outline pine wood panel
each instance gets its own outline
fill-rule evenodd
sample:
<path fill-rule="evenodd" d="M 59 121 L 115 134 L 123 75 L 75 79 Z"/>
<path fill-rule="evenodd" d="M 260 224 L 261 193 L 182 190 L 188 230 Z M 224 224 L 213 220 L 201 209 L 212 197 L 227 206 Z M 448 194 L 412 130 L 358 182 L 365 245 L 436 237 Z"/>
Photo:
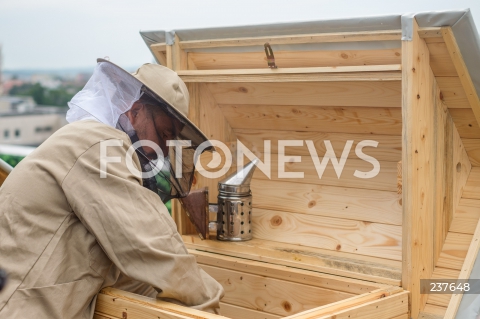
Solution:
<path fill-rule="evenodd" d="M 395 192 L 389 192 L 337 187 L 309 184 L 292 183 L 285 181 L 254 180 L 251 185 L 252 192 L 254 195 L 252 203 L 254 208 L 259 208 L 284 211 L 303 214 L 323 216 L 382 223 L 396 225 L 401 225 L 402 219 L 401 197 Z"/>
<path fill-rule="evenodd" d="M 468 139 L 464 138 L 462 140 L 472 166 L 476 167 L 480 167 L 480 139 Z"/>
<path fill-rule="evenodd" d="M 477 223 L 480 218 L 480 200 L 466 199 L 462 198 L 456 210 L 450 230 L 450 231 L 458 233 L 470 234 L 473 235 Z"/>
<path fill-rule="evenodd" d="M 287 243 L 339 251 L 396 260 L 401 260 L 401 227 L 398 226 L 318 216 L 290 213 L 261 209 L 253 209 L 252 215 L 253 233 L 255 238 L 270 240 L 282 243 Z"/>
<path fill-rule="evenodd" d="M 359 319 L 384 318 L 394 318 L 408 313 L 408 299 L 409 291 L 399 293 L 367 303 L 352 307 L 348 309 L 323 316 L 317 317 L 315 316 L 308 319 L 350 319 L 354 318 Z"/>
<path fill-rule="evenodd" d="M 434 78 L 434 116 L 436 117 L 434 121 L 436 125 L 434 132 L 436 132 L 436 140 L 434 145 L 436 146 L 436 152 L 434 161 L 436 165 L 436 174 L 434 183 L 436 189 L 434 202 L 435 206 L 434 211 L 434 263 L 438 260 L 443 244 L 449 229 L 453 212 L 454 203 L 453 188 L 453 180 L 454 174 L 452 161 L 454 156 L 453 151 L 453 135 L 454 125 L 446 106 L 441 99 L 439 86 Z"/>
<path fill-rule="evenodd" d="M 287 181 L 296 183 L 300 183 L 346 187 L 387 191 L 395 192 L 397 189 L 396 177 L 397 173 L 396 162 L 384 162 L 380 163 L 380 171 L 375 177 L 366 179 L 353 176 L 355 171 L 368 172 L 373 169 L 373 165 L 363 160 L 347 159 L 343 170 L 339 179 L 330 161 L 326 167 L 321 178 L 319 178 L 316 168 L 311 157 L 307 156 L 301 156 L 301 162 L 292 162 L 292 157 L 287 157 L 285 165 L 285 172 L 304 172 L 303 178 L 284 178 L 279 174 L 278 161 L 276 154 L 272 154 L 271 163 L 271 180 L 278 181 Z M 254 179 L 270 179 L 257 168 L 254 173 Z"/>
<path fill-rule="evenodd" d="M 470 172 L 470 174 L 467 180 L 464 190 L 462 194 L 462 198 L 476 199 L 480 199 L 480 167 L 473 167 Z"/>
<path fill-rule="evenodd" d="M 431 278 L 434 279 L 456 279 L 459 277 L 460 271 L 460 270 L 445 268 L 439 267 L 435 267 L 435 269 L 433 273 Z"/>
<path fill-rule="evenodd" d="M 430 58 L 429 49 L 424 41 L 417 34 L 418 26 L 414 19 L 413 24 L 414 29 L 412 41 L 402 41 L 402 68 L 403 72 L 402 89 L 403 93 L 402 120 L 403 127 L 402 164 L 402 180 L 403 210 L 402 234 L 403 251 L 402 286 L 411 293 L 409 300 L 411 307 L 411 316 L 415 319 L 426 303 L 427 295 L 421 295 L 419 287 L 420 279 L 428 279 L 433 271 L 435 255 L 435 240 L 434 233 L 437 191 L 436 179 L 439 166 L 436 160 L 437 153 L 436 144 L 439 134 L 436 121 L 440 107 L 436 102 L 436 86 L 430 66 Z"/>
<path fill-rule="evenodd" d="M 97 296 L 96 306 L 95 311 L 115 318 L 148 318 L 185 319 L 192 318 L 205 319 L 228 319 L 228 318 L 194 309 L 163 301 L 143 296 L 112 288 L 104 288 Z"/>
<path fill-rule="evenodd" d="M 465 258 L 473 236 L 468 234 L 464 234 L 449 232 L 445 241 L 444 246 L 441 253 L 437 263 L 438 268 L 439 267 L 460 270 L 463 264 Z"/>
<path fill-rule="evenodd" d="M 276 265 L 257 261 L 249 260 L 196 250 L 189 249 L 188 252 L 196 257 L 197 263 L 216 267 L 224 269 L 228 269 L 251 274 L 288 281 L 301 284 L 354 294 L 361 294 L 385 287 L 384 285 L 337 276 L 289 267 L 282 265 Z"/>
<path fill-rule="evenodd" d="M 212 240 L 202 240 L 194 235 L 184 235 L 183 239 L 188 249 L 196 249 L 236 257 L 265 262 L 329 274 L 364 280 L 398 286 L 400 285 L 401 271 L 401 261 L 361 255 L 310 247 L 303 246 L 287 243 L 281 243 L 259 239 L 255 238 L 246 242 L 224 242 Z"/>
<path fill-rule="evenodd" d="M 222 302 L 220 304 L 220 311 L 221 315 L 225 316 L 232 319 L 246 319 L 244 318 L 253 319 L 278 319 L 284 317 L 282 316 L 276 315 L 261 311 L 251 309 L 230 304 Z"/>
<path fill-rule="evenodd" d="M 402 292 L 402 289 L 398 287 L 389 287 L 391 288 L 380 289 L 367 293 L 352 297 L 340 302 L 333 303 L 328 305 L 322 306 L 309 310 L 293 315 L 289 316 L 283 319 L 310 319 L 322 317 L 322 318 L 326 315 L 333 316 L 331 317 L 336 318 L 336 314 L 340 313 L 347 310 L 354 308 L 359 305 L 362 305 L 377 301 L 377 300 Z"/>
<path fill-rule="evenodd" d="M 441 91 L 443 99 L 449 108 L 470 108 L 470 104 L 467 98 L 466 94 L 460 81 L 459 77 L 437 77 L 436 79 Z"/>
<path fill-rule="evenodd" d="M 401 103 L 401 85 L 400 81 L 388 81 L 384 82 L 319 82 L 297 83 L 208 83 L 207 85 L 218 104 L 247 104 L 278 105 L 303 105 L 326 106 L 357 106 L 380 107 L 400 107 Z"/>
<path fill-rule="evenodd" d="M 444 42 L 440 42 L 436 43 L 427 43 L 428 49 L 430 53 L 430 65 L 433 72 L 436 77 L 443 76 L 457 76 L 457 72 L 454 65 L 452 61 L 446 45 Z"/>
<path fill-rule="evenodd" d="M 453 170 L 453 212 L 455 212 L 459 202 L 462 195 L 472 168 L 471 164 L 464 146 L 462 141 L 457 130 L 453 129 L 453 158 L 452 162 L 453 166 L 451 169 Z"/>
<path fill-rule="evenodd" d="M 449 269 L 447 268 L 436 267 L 432 275 L 431 279 L 458 279 L 460 272 L 460 270 Z M 448 294 L 428 294 L 427 304 L 445 307 L 447 307 L 452 295 Z"/>
<path fill-rule="evenodd" d="M 396 49 L 378 50 L 352 50 L 318 51 L 275 51 L 275 61 L 278 66 L 284 68 L 307 67 L 370 65 L 400 64 L 401 60 L 401 48 Z M 262 51 L 257 52 L 229 53 L 219 53 L 213 52 L 209 53 L 193 52 L 189 52 L 188 55 L 199 70 L 210 69 L 230 69 L 267 68 L 267 63 L 266 54 Z"/>
<path fill-rule="evenodd" d="M 464 261 L 461 268 L 461 272 L 458 279 L 468 279 L 471 277 L 471 273 L 475 265 L 480 247 L 480 221 L 479 221 L 476 228 L 470 244 Z M 453 319 L 455 318 L 463 296 L 461 293 L 453 294 L 446 311 L 445 318 L 449 319 Z"/>
<path fill-rule="evenodd" d="M 478 94 L 475 86 L 472 80 L 470 75 L 470 71 L 467 67 L 464 60 L 460 49 L 458 45 L 452 29 L 449 25 L 445 27 L 442 27 L 441 31 L 448 51 L 451 59 L 455 67 L 457 73 L 464 89 L 467 97 L 470 103 L 470 106 L 475 115 L 478 124 L 480 122 L 480 102 Z"/>
<path fill-rule="evenodd" d="M 397 41 L 401 39 L 401 30 L 383 30 L 379 31 L 344 32 L 325 33 L 288 35 L 275 35 L 256 37 L 240 37 L 232 38 L 210 39 L 195 40 L 181 41 L 179 45 L 183 49 L 203 48 L 222 47 L 260 46 L 267 42 L 272 45 L 277 44 L 295 44 L 318 43 L 345 42 L 380 41 Z"/>
<path fill-rule="evenodd" d="M 427 303 L 427 304 L 445 307 L 447 307 L 452 297 L 452 295 L 450 294 L 431 294 L 428 296 Z"/>
<path fill-rule="evenodd" d="M 446 307 L 438 306 L 436 305 L 426 304 L 425 309 L 424 307 L 423 313 L 426 313 L 426 315 L 418 317 L 421 319 L 437 319 L 444 318 L 444 316 L 446 312 Z M 430 314 L 439 317 L 428 316 L 428 314 Z"/>
<path fill-rule="evenodd" d="M 473 139 L 480 138 L 480 127 L 475 119 L 475 115 L 471 109 L 449 109 L 449 111 L 461 138 Z"/>
<path fill-rule="evenodd" d="M 354 141 L 348 157 L 351 158 L 358 158 L 355 152 L 355 147 L 360 141 L 367 140 L 378 141 L 378 147 L 365 147 L 363 150 L 364 153 L 381 161 L 401 161 L 401 136 L 382 135 L 372 134 L 352 134 L 344 133 L 312 132 L 286 131 L 251 129 L 234 129 L 235 133 L 238 139 L 247 147 L 255 153 L 264 153 L 264 141 L 267 140 L 271 141 L 271 153 L 278 153 L 278 140 L 312 140 L 319 155 L 322 156 L 326 154 L 326 147 L 324 141 L 330 141 L 336 154 L 341 154 L 348 139 Z M 310 155 L 309 151 L 305 143 L 303 147 L 289 147 L 286 152 L 289 155 Z"/>
<path fill-rule="evenodd" d="M 284 316 L 313 308 L 348 298 L 354 295 L 350 294 L 301 284 L 293 283 L 281 280 L 238 272 L 205 265 L 200 265 L 203 269 L 223 286 L 225 291 L 225 295 L 222 300 L 223 302 L 239 306 Z"/>
<path fill-rule="evenodd" d="M 351 133 L 387 135 L 396 135 L 401 136 L 401 109 L 397 108 L 348 107 L 331 107 L 309 106 L 279 105 L 220 105 L 221 108 L 228 122 L 233 129 L 255 129 L 285 131 L 301 131 L 333 133 Z"/>

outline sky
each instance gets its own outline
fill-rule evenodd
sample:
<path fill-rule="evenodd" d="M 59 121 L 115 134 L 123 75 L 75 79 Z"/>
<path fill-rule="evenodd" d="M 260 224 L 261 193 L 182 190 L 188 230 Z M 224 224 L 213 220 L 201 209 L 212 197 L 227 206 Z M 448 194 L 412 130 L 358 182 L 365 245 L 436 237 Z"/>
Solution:
<path fill-rule="evenodd" d="M 3 48 L 3 69 L 37 69 L 94 68 L 96 58 L 108 56 L 112 62 L 129 69 L 135 68 L 154 59 L 139 34 L 139 30 L 164 30 L 242 25 L 268 23 L 301 21 L 415 12 L 453 10 L 471 8 L 478 29 L 480 25 L 480 0 L 474 0 L 350 0 L 287 0 L 169 0 L 100 0 L 0 0 L 0 43 Z"/>

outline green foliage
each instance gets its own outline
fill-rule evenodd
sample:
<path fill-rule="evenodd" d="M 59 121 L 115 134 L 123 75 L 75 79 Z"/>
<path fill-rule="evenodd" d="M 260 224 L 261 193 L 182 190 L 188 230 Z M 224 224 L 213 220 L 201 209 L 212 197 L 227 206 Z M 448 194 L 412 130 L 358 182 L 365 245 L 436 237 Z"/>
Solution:
<path fill-rule="evenodd" d="M 36 103 L 40 105 L 59 106 L 66 106 L 68 101 L 70 101 L 72 98 L 81 88 L 75 88 L 61 87 L 54 89 L 48 89 L 44 87 L 39 83 L 31 84 L 32 83 L 27 83 L 20 86 L 15 86 L 10 90 L 9 95 L 16 96 L 30 96 L 34 99 Z"/>
<path fill-rule="evenodd" d="M 14 167 L 25 157 L 19 156 L 10 155 L 4 154 L 0 154 L 0 158 L 13 167 Z"/>

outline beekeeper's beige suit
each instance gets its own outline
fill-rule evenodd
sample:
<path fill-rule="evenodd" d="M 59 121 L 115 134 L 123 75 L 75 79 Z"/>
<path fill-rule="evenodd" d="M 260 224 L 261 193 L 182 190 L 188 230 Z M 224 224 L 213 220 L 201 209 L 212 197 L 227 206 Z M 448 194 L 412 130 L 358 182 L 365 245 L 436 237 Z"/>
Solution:
<path fill-rule="evenodd" d="M 142 186 L 142 180 L 131 173 L 125 165 L 125 156 L 131 141 L 125 133 L 97 121 L 86 120 L 67 125 L 58 131 L 18 165 L 13 171 L 0 189 L 0 268 L 5 269 L 9 277 L 5 288 L 0 294 L 0 319 L 38 318 L 92 319 L 97 292 L 103 287 L 119 285 L 134 292 L 155 296 L 152 286 L 161 292 L 158 297 L 177 300 L 186 305 L 213 312 L 218 306 L 224 290 L 217 282 L 197 266 L 194 256 L 189 255 L 165 206 L 156 194 Z M 108 163 L 106 178 L 100 178 L 100 141 L 114 139 L 123 140 L 123 146 L 107 147 L 107 155 L 121 157 L 121 163 Z M 134 154 L 134 164 L 140 172 L 138 157 Z M 129 283 L 129 277 L 136 281 Z"/>

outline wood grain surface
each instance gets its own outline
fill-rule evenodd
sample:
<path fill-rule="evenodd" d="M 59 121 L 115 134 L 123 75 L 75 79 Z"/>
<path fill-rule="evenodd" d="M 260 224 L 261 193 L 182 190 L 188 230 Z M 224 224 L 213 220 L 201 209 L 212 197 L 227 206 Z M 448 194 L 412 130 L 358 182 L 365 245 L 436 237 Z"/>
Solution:
<path fill-rule="evenodd" d="M 395 192 L 368 190 L 344 187 L 325 186 L 323 185 L 293 183 L 286 181 L 272 181 L 255 179 L 251 185 L 253 195 L 252 205 L 257 208 L 276 210 L 295 213 L 321 216 L 380 223 L 396 225 L 401 225 L 402 219 L 401 197 Z"/>
<path fill-rule="evenodd" d="M 239 105 L 219 105 L 228 122 L 233 129 L 245 129 L 287 131 L 305 131 L 331 133 L 358 133 L 363 134 L 394 135 L 401 136 L 401 108 L 350 107 L 275 105 Z"/>
<path fill-rule="evenodd" d="M 401 81 L 391 81 L 383 82 L 319 82 L 297 83 L 210 83 L 206 84 L 214 97 L 218 104 L 251 104 L 274 105 L 302 105 L 325 106 L 397 107 L 401 107 Z"/>
<path fill-rule="evenodd" d="M 308 215 L 261 209 L 253 209 L 252 216 L 253 232 L 255 238 L 312 247 L 332 250 L 396 260 L 401 260 L 401 227 L 399 226 L 342 219 L 336 218 Z"/>

